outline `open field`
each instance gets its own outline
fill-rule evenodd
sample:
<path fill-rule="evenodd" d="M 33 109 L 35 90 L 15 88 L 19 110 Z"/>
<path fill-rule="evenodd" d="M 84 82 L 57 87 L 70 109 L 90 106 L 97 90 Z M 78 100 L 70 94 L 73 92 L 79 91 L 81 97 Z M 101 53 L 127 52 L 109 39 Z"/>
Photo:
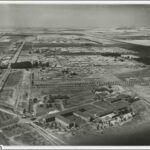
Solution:
<path fill-rule="evenodd" d="M 28 131 L 28 128 L 24 125 L 20 124 L 17 124 L 13 125 L 9 127 L 4 128 L 3 131 L 4 134 L 9 137 L 18 135 L 19 134 L 23 133 Z"/>
<path fill-rule="evenodd" d="M 7 138 L 1 133 L 0 134 L 0 145 L 2 145 L 6 146 L 7 145 L 8 147 L 9 143 L 9 142 Z"/>
<path fill-rule="evenodd" d="M 0 127 L 4 127 L 12 124 L 17 122 L 19 120 L 17 118 L 9 114 L 5 113 L 1 111 L 0 112 Z"/>
<path fill-rule="evenodd" d="M 50 145 L 49 142 L 44 140 L 42 136 L 41 136 L 36 132 L 30 132 L 22 134 L 20 136 L 16 136 L 14 139 L 18 142 L 22 142 L 24 145 L 32 146 L 36 145 L 39 146 L 46 145 Z"/>
<path fill-rule="evenodd" d="M 14 101 L 14 99 L 12 102 L 13 93 L 13 89 L 4 89 L 0 94 L 0 101 L 1 103 L 5 103 L 11 105 L 13 105 Z"/>
<path fill-rule="evenodd" d="M 133 89 L 133 91 L 137 93 L 138 95 L 142 97 L 150 104 L 150 93 L 149 95 L 150 87 L 148 86 L 141 86 L 135 85 Z"/>
<path fill-rule="evenodd" d="M 23 75 L 22 76 L 22 71 L 17 71 L 12 73 L 11 73 L 8 78 L 5 84 L 5 87 L 13 87 L 17 85 L 18 85 L 18 84 L 20 81 Z"/>
<path fill-rule="evenodd" d="M 9 127 L 7 127 L 3 129 L 3 134 L 7 137 L 14 140 L 14 143 L 20 143 L 24 145 L 49 145 L 49 142 L 44 140 L 43 137 L 42 137 L 36 132 L 28 126 L 24 124 L 17 124 Z"/>
<path fill-rule="evenodd" d="M 128 73 L 118 74 L 117 76 L 122 79 L 130 78 L 134 78 L 135 76 L 135 78 L 140 77 L 138 78 L 142 77 L 140 78 L 149 77 L 150 73 L 150 68 L 148 67 L 149 68 L 139 69 L 141 70 L 126 72 Z"/>

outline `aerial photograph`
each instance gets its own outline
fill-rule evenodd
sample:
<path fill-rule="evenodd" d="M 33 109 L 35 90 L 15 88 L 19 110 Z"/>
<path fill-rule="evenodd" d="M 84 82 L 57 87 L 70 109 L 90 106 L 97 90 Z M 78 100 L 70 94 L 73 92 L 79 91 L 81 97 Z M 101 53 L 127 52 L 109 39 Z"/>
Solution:
<path fill-rule="evenodd" d="M 150 146 L 150 41 L 150 5 L 142 4 L 61 4 L 10 4 L 0 4 L 0 145 L 9 146 L 132 146 L 136 145 L 141 146 L 145 145 Z"/>

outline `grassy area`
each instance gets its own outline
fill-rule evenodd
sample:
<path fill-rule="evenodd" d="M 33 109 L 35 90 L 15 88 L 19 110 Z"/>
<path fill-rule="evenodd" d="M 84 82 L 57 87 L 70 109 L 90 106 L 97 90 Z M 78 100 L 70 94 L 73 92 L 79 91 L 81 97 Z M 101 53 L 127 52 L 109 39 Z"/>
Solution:
<path fill-rule="evenodd" d="M 13 118 L 12 117 L 12 116 L 8 114 L 1 112 L 0 113 L 0 120 L 3 121 L 7 121 Z"/>
<path fill-rule="evenodd" d="M 128 73 L 122 73 L 117 75 L 120 79 L 125 80 L 127 78 L 132 78 L 130 77 L 135 78 L 142 77 L 140 78 L 145 77 L 149 77 L 150 73 L 150 68 L 148 67 L 149 68 L 141 69 L 139 67 L 139 70 L 127 72 Z"/>
<path fill-rule="evenodd" d="M 44 140 L 45 139 L 36 132 L 29 132 L 27 133 L 22 134 L 19 136 L 15 137 L 15 140 L 23 143 L 27 145 L 33 145 L 31 146 L 42 145 L 49 145 L 49 142 Z"/>
<path fill-rule="evenodd" d="M 14 140 L 20 143 L 22 143 L 26 145 L 49 145 L 49 142 L 48 141 L 44 141 L 46 140 L 40 135 L 36 132 L 34 131 L 28 126 L 24 124 L 17 124 L 10 126 L 3 129 L 3 132 L 5 136 L 9 138 L 12 137 L 14 138 Z"/>
<path fill-rule="evenodd" d="M 26 126 L 19 124 L 15 124 L 17 125 L 10 126 L 3 129 L 3 133 L 7 136 L 9 137 L 14 136 L 19 134 L 23 134 L 23 133 L 28 131 L 28 128 Z"/>
<path fill-rule="evenodd" d="M 13 89 L 3 89 L 2 93 L 1 91 L 0 94 L 0 101 L 1 105 L 7 105 L 11 107 L 12 106 L 14 106 L 14 100 L 16 99 L 13 99 L 13 91 L 14 93 Z"/>
<path fill-rule="evenodd" d="M 5 87 L 9 87 L 16 86 L 19 82 L 21 79 L 23 75 L 22 71 L 16 71 L 18 72 L 14 72 L 10 74 L 5 84 Z"/>
<path fill-rule="evenodd" d="M 13 117 L 13 116 L 3 112 L 0 112 L 0 127 L 3 127 L 17 122 L 18 120 L 18 119 Z"/>
<path fill-rule="evenodd" d="M 9 97 L 10 99 L 13 95 L 13 90 L 12 89 L 6 90 L 8 89 L 4 89 L 0 94 L 0 101 L 7 101 Z"/>
<path fill-rule="evenodd" d="M 9 145 L 8 139 L 1 133 L 0 134 L 0 145 Z"/>

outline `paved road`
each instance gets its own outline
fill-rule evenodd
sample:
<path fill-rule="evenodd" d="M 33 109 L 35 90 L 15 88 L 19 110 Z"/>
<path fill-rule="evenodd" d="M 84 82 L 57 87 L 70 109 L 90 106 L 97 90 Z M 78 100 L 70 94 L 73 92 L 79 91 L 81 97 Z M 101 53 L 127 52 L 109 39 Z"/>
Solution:
<path fill-rule="evenodd" d="M 21 45 L 18 49 L 11 61 L 11 63 L 16 63 L 18 59 L 23 47 L 25 43 L 25 41 L 23 41 Z"/>
<path fill-rule="evenodd" d="M 1 108 L 0 107 L 0 111 L 14 116 L 17 117 L 17 114 L 14 113 L 8 110 Z"/>
<path fill-rule="evenodd" d="M 8 68 L 7 69 L 0 80 L 0 92 L 2 90 L 8 77 L 12 70 L 11 67 L 11 63 L 15 63 L 17 61 L 23 47 L 25 43 L 25 41 L 23 41 L 23 42 L 19 48 L 14 56 L 8 65 Z"/>

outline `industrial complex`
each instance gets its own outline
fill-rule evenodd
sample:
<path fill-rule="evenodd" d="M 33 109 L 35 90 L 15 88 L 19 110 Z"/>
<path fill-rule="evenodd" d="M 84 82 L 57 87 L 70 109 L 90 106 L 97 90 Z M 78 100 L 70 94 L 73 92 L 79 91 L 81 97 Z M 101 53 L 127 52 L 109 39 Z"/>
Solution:
<path fill-rule="evenodd" d="M 150 120 L 149 114 L 150 100 L 149 90 L 150 88 L 150 51 L 147 50 L 149 46 L 135 42 L 134 44 L 134 39 L 138 39 L 142 40 L 149 37 L 150 30 L 146 28 L 141 28 L 140 31 L 136 29 L 133 31 L 125 29 L 115 29 L 107 31 L 92 30 L 88 29 L 80 30 L 63 29 L 58 31 L 50 29 L 45 30 L 41 29 L 36 30 L 26 29 L 20 31 L 0 33 L 0 127 L 1 133 L 9 145 L 73 145 L 89 135 L 105 136 L 108 131 L 111 135 L 115 130 L 119 134 L 124 128 L 128 128 L 139 125 L 143 122 Z M 147 35 L 144 34 L 147 30 Z"/>

